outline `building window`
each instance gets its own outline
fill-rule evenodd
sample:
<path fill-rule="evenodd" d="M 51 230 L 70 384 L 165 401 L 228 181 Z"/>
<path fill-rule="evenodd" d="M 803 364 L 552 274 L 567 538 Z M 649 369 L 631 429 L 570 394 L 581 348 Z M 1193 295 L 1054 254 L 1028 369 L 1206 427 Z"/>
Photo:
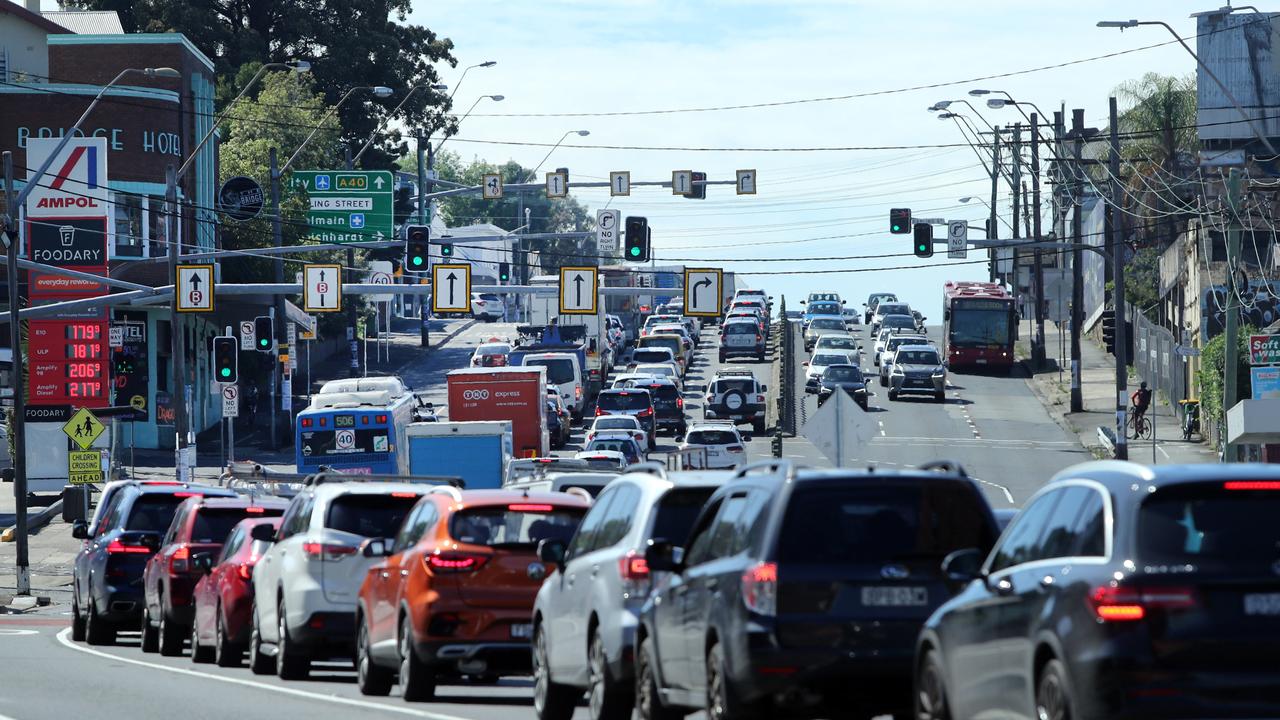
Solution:
<path fill-rule="evenodd" d="M 168 253 L 167 241 L 167 231 L 165 207 L 165 199 L 158 197 L 150 197 L 149 202 L 148 222 L 149 226 L 150 250 L 149 257 L 155 258 L 160 257 L 167 257 Z"/>
<path fill-rule="evenodd" d="M 118 258 L 142 258 L 144 253 L 144 219 L 145 215 L 142 197 L 120 193 L 113 193 L 114 221 L 114 256 Z"/>

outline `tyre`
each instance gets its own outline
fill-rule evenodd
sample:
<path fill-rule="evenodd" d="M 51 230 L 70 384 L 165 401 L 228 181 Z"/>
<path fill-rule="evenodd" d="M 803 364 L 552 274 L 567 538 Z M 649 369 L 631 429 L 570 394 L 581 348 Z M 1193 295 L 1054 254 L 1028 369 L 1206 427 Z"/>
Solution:
<path fill-rule="evenodd" d="M 167 619 L 163 609 L 163 598 L 161 598 L 161 615 L 159 620 L 158 637 L 158 648 L 161 655 L 166 656 L 180 656 L 183 650 L 184 636 L 182 629 Z"/>
<path fill-rule="evenodd" d="M 358 635 L 356 650 L 357 684 L 361 694 L 372 696 L 385 696 L 389 694 L 395 677 L 391 671 L 375 664 L 371 656 L 371 645 L 368 635 L 367 622 L 361 617 L 357 617 Z"/>
<path fill-rule="evenodd" d="M 578 700 L 582 694 L 579 690 L 553 681 L 550 674 L 547 645 L 544 628 L 539 624 L 535 630 L 532 661 L 534 681 L 533 704 L 536 717 L 540 720 L 569 720 L 573 714 Z"/>
<path fill-rule="evenodd" d="M 764 362 L 767 356 L 767 352 L 761 352 L 756 354 L 757 362 Z"/>
<path fill-rule="evenodd" d="M 766 429 L 765 419 L 761 418 L 756 418 L 752 420 L 752 428 L 754 433 L 758 435 L 765 433 Z"/>
<path fill-rule="evenodd" d="M 1057 659 L 1049 661 L 1043 669 L 1037 685 L 1035 703 L 1037 716 L 1045 720 L 1070 720 L 1074 717 L 1073 706 L 1069 685 L 1067 681 L 1065 668 Z"/>
<path fill-rule="evenodd" d="M 191 656 L 192 662 L 201 664 L 213 662 L 215 654 L 214 647 L 203 646 L 200 642 L 197 626 L 193 621 L 192 629 L 190 634 L 191 652 Z"/>
<path fill-rule="evenodd" d="M 728 674 L 727 665 L 720 644 L 716 643 L 707 654 L 706 663 L 706 689 L 707 693 L 706 712 L 708 720 L 747 720 L 758 716 L 757 708 L 735 697 Z"/>
<path fill-rule="evenodd" d="M 616 682 L 610 676 L 603 641 L 599 633 L 594 633 L 589 647 L 588 704 L 589 713 L 592 720 L 629 720 L 634 703 L 633 687 Z"/>
<path fill-rule="evenodd" d="M 945 391 L 940 391 L 935 394 L 935 400 L 940 403 L 942 403 L 946 401 Z"/>
<path fill-rule="evenodd" d="M 727 357 L 725 353 L 719 353 L 718 356 L 718 361 L 722 364 L 726 362 Z"/>
<path fill-rule="evenodd" d="M 227 632 L 223 618 L 222 608 L 220 606 L 215 611 L 216 615 L 214 655 L 215 663 L 221 667 L 236 667 L 240 665 L 243 657 L 243 650 L 234 644 Z"/>
<path fill-rule="evenodd" d="M 277 616 L 276 671 L 278 677 L 283 680 L 302 680 L 308 677 L 311 663 L 309 658 L 301 647 L 290 638 L 288 631 L 285 607 L 282 601 L 278 608 Z"/>
<path fill-rule="evenodd" d="M 145 653 L 154 653 L 159 651 L 159 641 L 158 632 L 152 623 L 148 606 L 144 600 L 144 605 L 141 623 L 141 639 L 140 644 L 141 650 Z"/>
<path fill-rule="evenodd" d="M 86 632 L 85 627 L 86 623 L 84 617 L 80 611 L 79 604 L 73 590 L 73 597 L 72 614 L 73 616 L 71 637 L 74 642 L 84 642 Z"/>
<path fill-rule="evenodd" d="M 94 602 L 90 599 L 85 622 L 85 640 L 90 645 L 105 645 L 114 644 L 116 637 L 116 630 L 114 626 L 97 612 Z"/>
<path fill-rule="evenodd" d="M 678 720 L 684 716 L 683 712 L 666 707 L 662 703 L 658 680 L 655 670 L 655 662 L 652 639 L 645 638 L 636 654 L 635 683 L 635 708 L 641 720 Z"/>
<path fill-rule="evenodd" d="M 428 701 L 434 698 L 436 685 L 436 678 L 430 667 L 419 659 L 414 648 L 411 623 L 407 616 L 401 619 L 399 640 L 400 662 L 399 680 L 403 699 L 409 702 L 419 702 Z"/>
<path fill-rule="evenodd" d="M 887 378 L 883 375 L 879 375 L 879 383 L 881 387 L 887 387 L 888 385 Z"/>
<path fill-rule="evenodd" d="M 921 720 L 951 720 L 944 680 L 939 660 L 936 652 L 931 650 L 926 653 L 915 678 L 915 717 Z"/>
<path fill-rule="evenodd" d="M 256 675 L 271 675 L 275 670 L 274 658 L 266 655 L 262 650 L 262 642 L 258 614 L 255 605 L 253 615 L 249 645 L 249 666 L 252 673 Z"/>
<path fill-rule="evenodd" d="M 892 390 L 888 391 L 888 399 L 891 401 L 896 401 L 898 398 L 898 393 Z"/>

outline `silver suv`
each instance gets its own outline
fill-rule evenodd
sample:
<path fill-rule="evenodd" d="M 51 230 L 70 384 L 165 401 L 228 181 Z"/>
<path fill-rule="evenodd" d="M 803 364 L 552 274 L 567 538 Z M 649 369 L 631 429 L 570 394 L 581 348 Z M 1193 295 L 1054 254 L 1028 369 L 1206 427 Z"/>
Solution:
<path fill-rule="evenodd" d="M 756 435 L 764 433 L 766 425 L 766 398 L 767 386 L 758 383 L 752 371 L 744 369 L 721 369 L 714 374 L 704 397 L 704 420 L 721 420 L 737 424 L 750 423 Z"/>
<path fill-rule="evenodd" d="M 656 581 L 643 559 L 646 548 L 655 541 L 684 541 L 706 499 L 732 475 L 728 472 L 666 472 L 659 463 L 645 463 L 630 467 L 600 494 L 570 542 L 544 541 L 539 550 L 542 561 L 559 568 L 546 578 L 536 598 L 533 611 L 534 633 L 535 711 L 540 720 L 569 719 L 584 690 L 590 693 L 591 718 L 630 718 L 634 698 L 633 679 L 634 640 L 639 610 Z"/>

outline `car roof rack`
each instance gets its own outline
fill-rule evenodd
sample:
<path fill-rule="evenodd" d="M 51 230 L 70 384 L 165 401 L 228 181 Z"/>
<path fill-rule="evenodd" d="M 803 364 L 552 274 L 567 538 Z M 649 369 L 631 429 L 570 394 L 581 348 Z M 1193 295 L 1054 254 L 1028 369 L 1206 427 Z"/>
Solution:
<path fill-rule="evenodd" d="M 659 476 L 663 479 L 667 479 L 667 472 L 666 468 L 662 463 L 655 461 L 644 461 L 646 462 L 637 463 L 630 465 L 623 469 L 621 474 L 626 474 L 643 472 L 655 474 Z"/>
<path fill-rule="evenodd" d="M 382 482 L 416 484 L 429 484 L 454 487 L 460 489 L 465 489 L 465 482 L 461 477 L 447 476 L 425 476 L 378 474 L 349 474 L 331 470 L 309 474 L 304 481 L 304 485 L 312 487 L 328 483 L 353 482 Z"/>

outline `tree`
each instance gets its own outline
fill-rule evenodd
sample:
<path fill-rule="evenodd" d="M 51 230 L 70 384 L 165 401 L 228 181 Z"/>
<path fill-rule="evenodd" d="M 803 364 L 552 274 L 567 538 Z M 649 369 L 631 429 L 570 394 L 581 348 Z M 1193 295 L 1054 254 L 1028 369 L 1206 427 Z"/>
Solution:
<path fill-rule="evenodd" d="M 397 91 L 390 99 L 374 100 L 368 92 L 358 92 L 339 110 L 343 139 L 358 147 L 371 137 L 411 87 L 420 87 L 394 118 L 408 126 L 453 132 L 443 113 L 450 108 L 447 94 L 428 87 L 441 81 L 434 65 L 445 62 L 456 67 L 452 42 L 424 27 L 405 23 L 411 0 L 81 0 L 61 5 L 118 12 L 126 32 L 181 32 L 215 63 L 222 106 L 243 84 L 231 82 L 246 65 L 303 59 L 312 62 L 312 74 L 326 104 L 333 105 L 352 87 L 384 85 Z M 396 130 L 383 135 L 362 159 L 364 167 L 388 168 L 394 156 L 403 155 L 406 149 Z"/>
<path fill-rule="evenodd" d="M 1131 228 L 1140 245 L 1154 243 L 1165 248 L 1181 230 L 1181 221 L 1168 215 L 1185 212 L 1196 194 L 1197 184 L 1187 178 L 1194 165 L 1194 155 L 1198 147 L 1196 82 L 1194 75 L 1179 77 L 1148 73 L 1139 79 L 1123 83 L 1114 90 L 1123 108 L 1119 118 L 1119 130 L 1128 136 L 1121 151 L 1122 157 L 1133 167 L 1125 187 Z"/>
<path fill-rule="evenodd" d="M 1223 407 L 1225 387 L 1226 360 L 1225 355 L 1227 337 L 1225 333 L 1219 333 L 1203 347 L 1198 375 L 1203 427 L 1207 428 L 1210 420 L 1217 424 L 1225 423 L 1225 413 Z M 1237 346 L 1237 387 L 1241 397 L 1249 397 L 1251 393 L 1251 380 L 1247 346 L 1249 336 L 1257 332 L 1257 328 L 1247 325 L 1240 325 L 1236 340 Z"/>

